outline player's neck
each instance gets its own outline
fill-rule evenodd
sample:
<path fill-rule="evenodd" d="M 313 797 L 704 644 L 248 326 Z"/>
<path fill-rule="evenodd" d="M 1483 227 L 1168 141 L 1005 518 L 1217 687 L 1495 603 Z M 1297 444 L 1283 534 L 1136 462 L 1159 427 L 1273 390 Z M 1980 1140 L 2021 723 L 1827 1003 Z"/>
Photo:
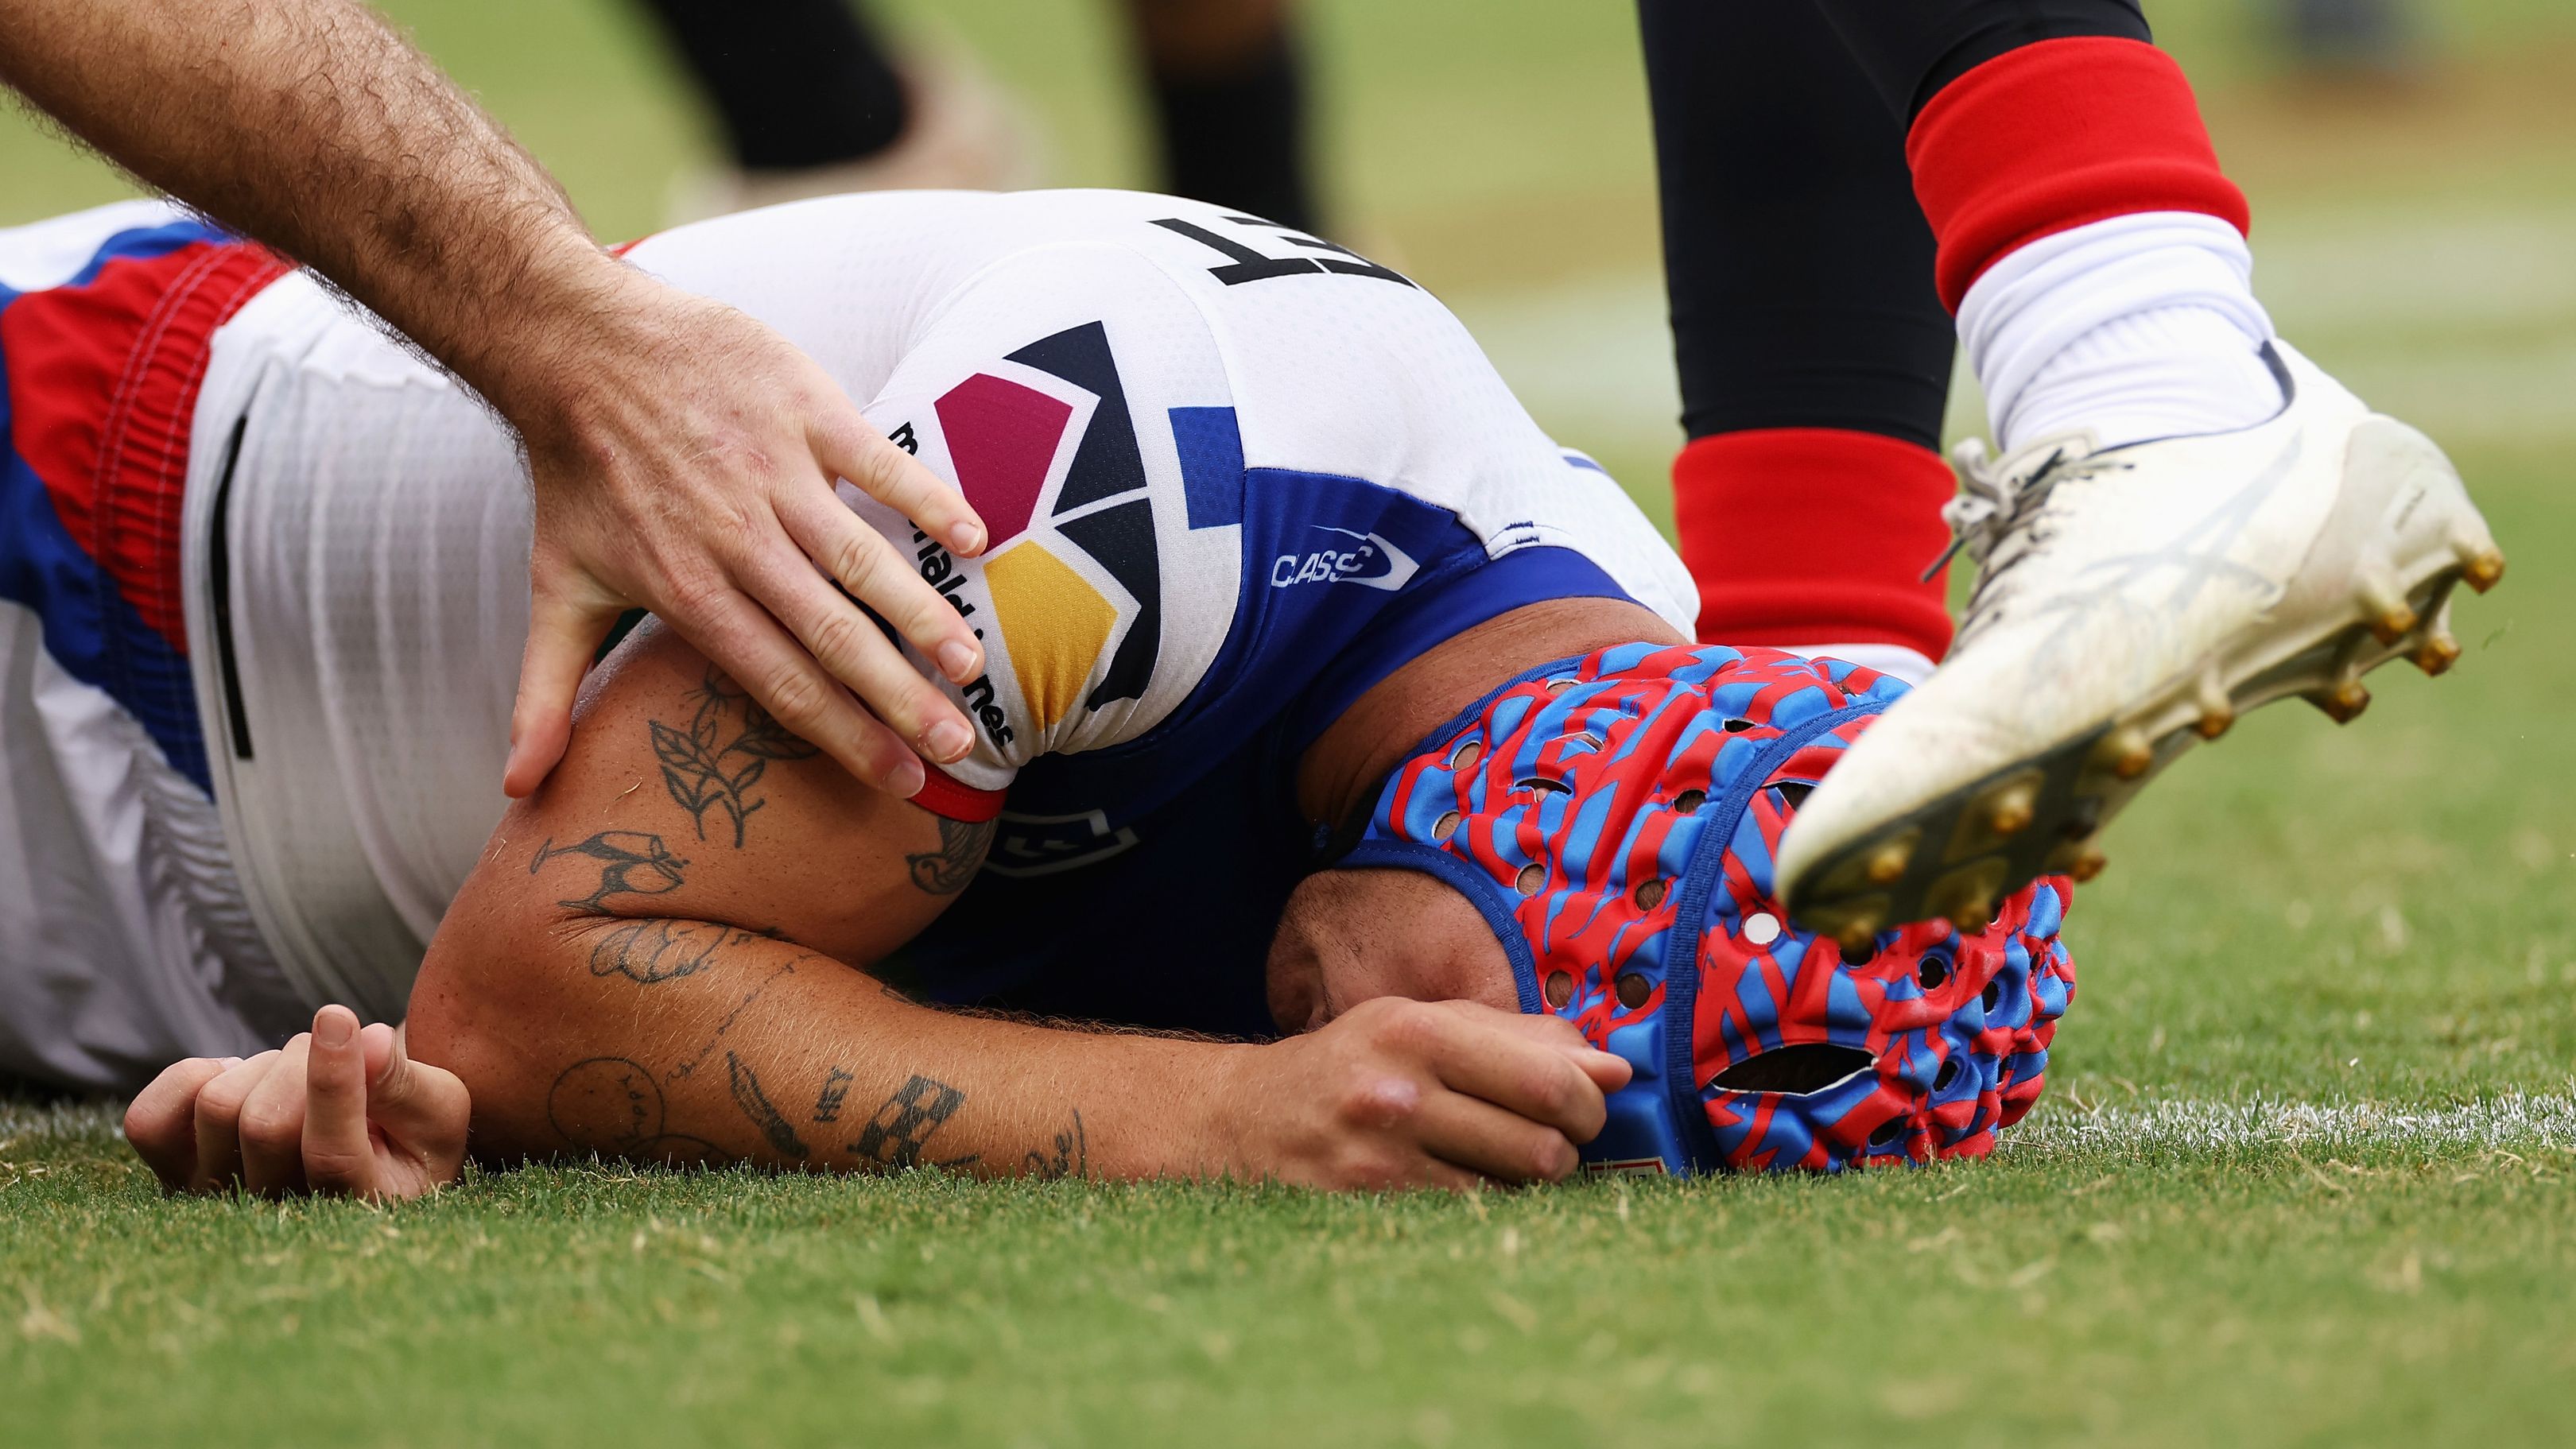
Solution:
<path fill-rule="evenodd" d="M 1361 794 L 1374 788 L 1426 735 L 1511 676 L 1537 665 L 1625 642 L 1687 643 L 1666 621 L 1640 605 L 1618 600 L 1586 598 L 1558 600 L 1526 606 L 1474 627 L 1418 657 L 1368 690 L 1308 748 L 1299 765 L 1299 805 L 1312 822 L 1339 825 L 1362 805 Z"/>

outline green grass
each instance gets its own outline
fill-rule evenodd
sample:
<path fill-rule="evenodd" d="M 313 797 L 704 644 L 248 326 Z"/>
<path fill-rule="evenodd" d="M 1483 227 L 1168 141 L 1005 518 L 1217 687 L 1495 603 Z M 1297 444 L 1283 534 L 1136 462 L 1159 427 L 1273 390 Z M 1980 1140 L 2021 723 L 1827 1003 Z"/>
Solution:
<path fill-rule="evenodd" d="M 924 1174 L 878 1182 L 533 1170 L 480 1179 L 423 1208 L 158 1201 L 96 1123 L 15 1147 L 0 1247 L 17 1333 L 0 1335 L 1 1415 L 47 1445 L 176 1441 L 670 1443 L 1769 1443 L 1909 1430 L 1939 1441 L 2552 1443 L 2576 1360 L 2576 1231 L 2566 1150 L 2022 1150 L 1990 1166 L 1830 1181 L 1742 1181 L 1371 1201 L 1249 1190 L 974 1185 Z"/>
<path fill-rule="evenodd" d="M 2255 195 L 2265 291 L 2294 339 L 2454 445 L 2515 564 L 2505 588 L 2461 608 L 2465 661 L 2443 682 L 2383 674 L 2372 713 L 2343 731 L 2295 705 L 2257 715 L 2160 784 L 2112 833 L 2113 872 L 2083 894 L 2069 928 L 2082 974 L 2042 1111 L 1991 1164 L 1852 1180 L 1594 1186 L 1466 1199 L 1335 1200 L 1282 1192 L 543 1170 L 488 1176 L 402 1210 L 159 1199 L 100 1109 L 0 1105 L 0 1442 L 1277 1444 L 1934 1442 L 2552 1444 L 2567 1440 L 2576 1345 L 2576 744 L 2575 611 L 2576 292 L 2564 268 L 2576 245 L 2576 22 L 2560 0 L 2479 0 L 2440 7 L 2441 65 L 2420 93 L 2352 102 L 2278 84 L 2238 0 L 2149 7 L 2204 87 L 2222 151 Z M 1329 0 L 1320 4 L 1333 184 L 1351 233 L 1454 300 L 1559 435 L 1610 460 L 1654 509 L 1674 436 L 1654 291 L 1653 205 L 1632 29 L 1618 0 Z M 394 6 L 563 175 L 603 235 L 651 229 L 671 178 L 708 152 L 633 18 L 610 4 Z M 1132 184 L 1145 176 L 1116 40 L 1085 0 L 919 1 L 1031 100 L 1064 181 Z M 0 222 L 118 195 L 116 179 L 23 126 L 0 123 Z"/>

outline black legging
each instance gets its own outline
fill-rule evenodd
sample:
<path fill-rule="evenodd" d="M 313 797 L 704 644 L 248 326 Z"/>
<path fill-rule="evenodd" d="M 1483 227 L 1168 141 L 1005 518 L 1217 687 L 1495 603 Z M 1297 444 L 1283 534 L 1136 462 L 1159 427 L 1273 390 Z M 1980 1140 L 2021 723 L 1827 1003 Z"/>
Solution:
<path fill-rule="evenodd" d="M 1934 241 L 1915 200 L 1903 150 L 1907 125 L 1934 93 L 1976 65 L 2032 41 L 2082 35 L 2149 38 L 2137 0 L 1638 0 L 1653 110 L 1668 285 L 1687 435 L 1692 438 L 1757 429 L 1824 428 L 1873 433 L 1937 447 L 1955 347 L 1952 322 L 1933 288 Z"/>
<path fill-rule="evenodd" d="M 644 0 L 718 116 L 736 162 L 747 170 L 792 170 L 863 159 L 895 143 L 906 122 L 906 93 L 873 26 L 855 0 Z M 1304 59 L 1292 23 L 1285 21 L 1267 43 L 1220 74 L 1166 74 L 1148 57 L 1145 78 L 1161 144 L 1165 190 L 1250 212 L 1301 230 L 1314 230 L 1320 221 L 1307 160 Z"/>
<path fill-rule="evenodd" d="M 897 139 L 907 121 L 904 90 L 872 26 L 848 0 L 644 0 L 714 109 L 737 163 L 747 170 L 794 170 L 872 155 Z"/>

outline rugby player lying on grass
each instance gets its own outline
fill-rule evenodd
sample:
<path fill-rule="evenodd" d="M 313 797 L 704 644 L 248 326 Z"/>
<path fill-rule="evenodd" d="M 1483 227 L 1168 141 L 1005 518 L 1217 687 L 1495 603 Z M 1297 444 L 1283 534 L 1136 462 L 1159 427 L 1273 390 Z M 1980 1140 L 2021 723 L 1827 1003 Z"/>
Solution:
<path fill-rule="evenodd" d="M 514 808 L 434 943 L 412 1002 L 412 1039 L 472 1085 L 474 1150 L 497 1163 L 565 1153 L 861 1171 L 932 1164 L 990 1175 L 1241 1176 L 1357 1188 L 1559 1179 L 1582 1157 L 1635 1171 L 1842 1165 L 1980 1154 L 2033 1103 L 2074 973 L 2056 934 L 2070 887 L 2054 878 L 2027 889 L 1965 935 L 1944 924 L 1909 927 L 1858 953 L 1783 929 L 1768 860 L 1803 793 L 1898 690 L 1859 666 L 1681 643 L 1627 605 L 1578 600 L 1525 606 L 1443 643 L 1373 687 L 1305 750 L 1278 785 L 1304 819 L 1348 818 L 1288 898 L 1267 956 L 1267 1016 L 1297 1036 L 1235 1044 L 929 1008 L 851 965 L 898 966 L 966 909 L 952 883 L 991 837 L 861 786 L 820 758 L 777 760 L 704 842 L 694 835 L 699 799 L 664 772 L 675 732 L 764 727 L 674 634 L 638 636 L 589 688 L 566 764 L 537 798 Z M 370 1138 L 351 1020 L 332 1007 L 340 1045 L 324 1078 L 306 1038 L 248 1064 L 184 1063 L 138 1100 L 128 1132 L 169 1181 L 293 1191 L 315 1182 L 404 1196 L 451 1175 L 465 1148 L 466 1089 L 374 1042 L 380 1104 Z M 1159 956 L 1211 988 L 1126 1019 L 1192 1021 L 1189 1004 L 1254 981 L 1250 955 L 1170 950 L 1171 937 L 1088 919 L 1117 938 L 1083 970 L 1147 974 Z M 986 923 L 1001 980 L 1050 949 L 1049 916 Z M 1291 869 L 1196 882 L 1239 901 L 1286 885 Z M 1104 889 L 1157 888 L 1101 861 Z M 1217 834 L 1202 842 L 1211 858 L 1258 843 Z"/>
<path fill-rule="evenodd" d="M 1240 1175 L 1349 1187 L 1559 1178 L 1590 1150 L 1629 1165 L 1802 1164 L 1982 1151 L 2030 1099 L 2067 984 L 2057 883 L 1977 905 L 1969 936 L 1927 925 L 1838 948 L 1786 930 L 1768 895 L 1768 851 L 1798 794 L 1899 687 L 1866 668 L 1687 644 L 1690 586 L 1669 550 L 1599 469 L 1547 442 L 1446 311 L 1405 279 L 1329 245 L 1213 209 L 1131 194 L 847 198 L 707 223 L 646 242 L 634 262 L 781 326 L 982 514 L 995 545 L 962 562 L 853 489 L 847 496 L 983 634 L 992 672 L 955 692 L 980 730 L 977 751 L 911 802 L 871 792 L 782 729 L 676 636 L 645 625 L 592 678 L 565 765 L 493 829 L 484 791 L 503 743 L 525 513 L 505 439 L 478 409 L 311 287 L 281 282 L 218 333 L 195 436 L 222 440 L 186 509 L 209 560 L 196 677 L 211 774 L 250 909 L 298 995 L 408 1018 L 409 1047 L 335 1008 L 281 1053 L 182 1063 L 136 1101 L 129 1135 L 173 1184 L 414 1192 L 455 1170 L 470 1087 L 476 1153 L 497 1162 L 568 1153 L 859 1170 L 933 1163 L 991 1174 Z M 1264 1045 L 1049 1025 L 933 1004 L 1216 1035 L 1300 1034 Z M 423 962 L 408 929 L 443 916 Z"/>

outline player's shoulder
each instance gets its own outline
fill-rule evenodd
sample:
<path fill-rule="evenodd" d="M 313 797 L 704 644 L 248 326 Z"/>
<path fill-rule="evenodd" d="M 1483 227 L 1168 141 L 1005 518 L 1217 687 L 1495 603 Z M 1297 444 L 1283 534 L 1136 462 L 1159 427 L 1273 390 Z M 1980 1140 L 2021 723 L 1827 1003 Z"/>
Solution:
<path fill-rule="evenodd" d="M 1219 209 L 1136 193 L 1085 192 L 994 199 L 1051 221 L 944 295 L 867 408 L 870 418 L 978 507 L 994 541 L 983 559 L 960 560 L 882 509 L 870 514 L 983 635 L 993 670 L 963 691 L 983 738 L 968 783 L 994 785 L 1037 756 L 1092 753 L 1174 735 L 1195 721 L 1233 721 L 1210 736 L 1237 734 L 1322 677 L 1364 632 L 1395 650 L 1410 636 L 1372 627 L 1386 609 L 1450 587 L 1487 560 L 1545 543 L 1593 553 L 1622 582 L 1657 571 L 1622 566 L 1654 542 L 1652 531 L 1606 477 L 1569 459 L 1531 421 L 1458 323 L 1408 279 L 1337 247 Z"/>
<path fill-rule="evenodd" d="M 961 490 L 986 523 L 990 543 L 981 558 L 961 559 L 849 488 L 843 495 L 901 548 L 983 638 L 990 672 L 963 688 L 961 702 L 979 726 L 979 751 L 957 773 L 970 785 L 994 787 L 1035 757 L 1121 744 L 1149 730 L 1190 692 L 1223 636 L 1241 569 L 1230 521 L 1212 512 L 1214 498 L 1239 486 L 1194 445 L 1193 417 L 1232 406 L 1231 378 L 1201 313 L 1151 265 L 1122 246 L 1070 242 L 1022 252 L 946 297 L 906 350 L 866 412 L 903 449 Z"/>

